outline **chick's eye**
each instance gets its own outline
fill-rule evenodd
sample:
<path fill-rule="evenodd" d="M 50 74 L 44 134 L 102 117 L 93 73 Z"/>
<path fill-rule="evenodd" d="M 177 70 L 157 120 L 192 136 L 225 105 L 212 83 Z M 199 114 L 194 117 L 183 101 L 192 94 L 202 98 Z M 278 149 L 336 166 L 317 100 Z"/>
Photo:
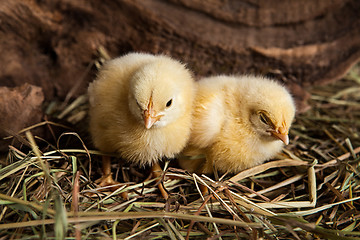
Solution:
<path fill-rule="evenodd" d="M 268 118 L 262 113 L 260 113 L 259 117 L 261 122 L 265 124 L 269 124 Z"/>
<path fill-rule="evenodd" d="M 171 99 L 166 103 L 166 107 L 170 107 L 172 104 L 172 99 Z"/>

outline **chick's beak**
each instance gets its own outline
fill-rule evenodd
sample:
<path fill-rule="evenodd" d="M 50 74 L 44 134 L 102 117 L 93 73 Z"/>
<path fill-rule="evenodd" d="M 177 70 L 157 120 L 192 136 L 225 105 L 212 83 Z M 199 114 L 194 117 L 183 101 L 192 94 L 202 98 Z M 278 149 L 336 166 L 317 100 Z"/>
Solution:
<path fill-rule="evenodd" d="M 288 131 L 286 127 L 280 127 L 276 129 L 271 131 L 271 134 L 275 137 L 279 139 L 286 145 L 290 144 L 289 143 Z"/>
<path fill-rule="evenodd" d="M 150 101 L 148 105 L 147 111 L 146 109 L 144 112 L 144 123 L 146 128 L 149 129 L 153 126 L 153 124 L 159 120 L 163 116 L 161 115 L 156 115 L 156 112 L 154 111 L 152 101 Z"/>

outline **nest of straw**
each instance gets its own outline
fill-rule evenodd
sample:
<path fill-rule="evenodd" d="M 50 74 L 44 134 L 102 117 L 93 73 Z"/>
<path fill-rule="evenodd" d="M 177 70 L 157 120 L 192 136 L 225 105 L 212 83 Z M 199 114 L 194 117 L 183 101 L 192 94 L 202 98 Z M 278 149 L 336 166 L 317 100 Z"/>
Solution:
<path fill-rule="evenodd" d="M 43 122 L 19 132 L 17 137 L 23 144 L 18 147 L 10 145 L 8 154 L 0 158 L 0 239 L 140 239 L 325 239 L 360 239 L 360 186 L 359 182 L 360 138 L 360 69 L 356 65 L 344 79 L 332 84 L 311 89 L 311 110 L 298 116 L 290 132 L 291 143 L 279 158 L 231 176 L 201 176 L 189 173 L 177 168 L 173 161 L 164 163 L 164 173 L 159 178 L 145 181 L 147 174 L 146 170 L 123 164 L 114 155 L 112 168 L 116 179 L 123 183 L 115 191 L 97 186 L 94 181 L 100 177 L 100 165 L 102 153 L 92 149 L 91 144 L 85 133 L 75 131 L 78 122 L 83 126 L 87 110 L 86 95 L 64 105 L 62 111 L 51 111 L 58 103 L 49 103 L 48 110 L 55 120 Z M 52 133 L 53 141 L 47 141 L 31 134 L 35 128 L 43 128 Z M 163 184 L 171 197 L 166 201 L 159 194 L 157 184 Z M 208 187 L 210 195 L 204 197 L 199 189 L 200 184 Z M 128 192 L 130 200 L 124 200 L 119 193 Z"/>

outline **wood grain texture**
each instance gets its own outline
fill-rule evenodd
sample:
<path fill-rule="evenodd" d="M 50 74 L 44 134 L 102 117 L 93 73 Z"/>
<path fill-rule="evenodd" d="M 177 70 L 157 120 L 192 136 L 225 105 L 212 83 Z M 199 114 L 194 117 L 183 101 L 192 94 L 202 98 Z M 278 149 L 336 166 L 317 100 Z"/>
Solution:
<path fill-rule="evenodd" d="M 42 87 L 47 100 L 56 97 L 64 98 L 78 81 L 80 86 L 74 90 L 74 96 L 85 92 L 88 82 L 94 78 L 96 71 L 93 66 L 90 72 L 86 70 L 96 57 L 96 50 L 103 45 L 113 57 L 132 51 L 142 51 L 154 53 L 165 53 L 187 63 L 198 77 L 213 74 L 250 73 L 270 75 L 285 83 L 295 96 L 300 110 L 306 109 L 306 100 L 308 96 L 304 88 L 316 84 L 326 83 L 338 79 L 360 58 L 360 2 L 356 0 L 285 1 L 271 0 L 213 0 L 209 1 L 193 0 L 103 0 L 74 1 L 66 0 L 42 1 L 5 0 L 0 5 L 0 44 L 2 51 L 0 62 L 0 85 L 14 87 L 26 82 Z"/>

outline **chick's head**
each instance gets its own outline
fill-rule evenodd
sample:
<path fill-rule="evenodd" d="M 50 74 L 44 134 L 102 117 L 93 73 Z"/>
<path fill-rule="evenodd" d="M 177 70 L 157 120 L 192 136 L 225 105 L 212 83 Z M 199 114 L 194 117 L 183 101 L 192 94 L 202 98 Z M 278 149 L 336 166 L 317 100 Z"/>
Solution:
<path fill-rule="evenodd" d="M 272 80 L 262 78 L 258 78 L 251 83 L 256 87 L 252 87 L 247 94 L 249 103 L 249 108 L 250 122 L 254 131 L 259 137 L 261 139 L 265 141 L 270 141 L 281 140 L 286 146 L 289 142 L 288 133 L 295 115 L 295 104 L 289 92 L 282 86 L 278 83 Z"/>
<path fill-rule="evenodd" d="M 144 65 L 139 70 L 135 72 L 130 81 L 129 102 L 129 107 L 130 111 L 141 124 L 147 129 L 154 128 L 163 127 L 174 122 L 182 116 L 187 111 L 189 111 L 193 96 L 193 81 L 190 73 L 183 64 L 169 58 L 163 57 L 156 61 Z"/>

